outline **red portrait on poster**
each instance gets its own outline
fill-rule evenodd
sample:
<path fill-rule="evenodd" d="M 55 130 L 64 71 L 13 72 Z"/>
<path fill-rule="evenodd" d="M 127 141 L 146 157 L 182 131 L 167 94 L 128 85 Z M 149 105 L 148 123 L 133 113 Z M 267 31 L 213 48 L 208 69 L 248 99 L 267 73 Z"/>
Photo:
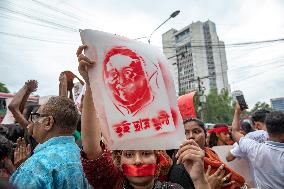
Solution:
<path fill-rule="evenodd" d="M 149 84 L 148 77 L 143 68 L 144 61 L 142 57 L 130 49 L 121 46 L 117 46 L 108 51 L 105 57 L 103 64 L 104 65 L 103 74 L 104 80 L 108 90 L 108 94 L 109 94 L 113 102 L 119 110 L 121 106 L 122 107 L 128 110 L 128 114 L 133 115 L 143 108 L 145 106 L 151 103 L 153 96 Z"/>

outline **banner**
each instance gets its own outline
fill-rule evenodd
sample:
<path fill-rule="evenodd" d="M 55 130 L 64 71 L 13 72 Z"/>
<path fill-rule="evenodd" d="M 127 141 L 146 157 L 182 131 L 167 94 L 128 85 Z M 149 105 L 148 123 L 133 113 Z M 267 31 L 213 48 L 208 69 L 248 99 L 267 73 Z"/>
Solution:
<path fill-rule="evenodd" d="M 131 150 L 170 149 L 177 149 L 181 143 L 185 138 L 182 120 L 178 109 L 173 80 L 167 67 L 167 60 L 159 50 L 153 46 L 119 36 L 98 31 L 84 30 L 81 33 L 82 42 L 90 47 L 85 52 L 87 57 L 91 60 L 97 61 L 95 68 L 89 71 L 89 76 L 94 102 L 97 109 L 103 135 L 106 140 L 108 146 L 113 150 L 123 150 L 127 149 Z"/>
<path fill-rule="evenodd" d="M 181 115 L 183 120 L 185 120 L 190 118 L 194 118 L 198 117 L 196 115 L 194 104 L 194 96 L 196 93 L 196 91 L 194 91 L 187 94 L 183 95 L 178 98 L 178 104 Z"/>

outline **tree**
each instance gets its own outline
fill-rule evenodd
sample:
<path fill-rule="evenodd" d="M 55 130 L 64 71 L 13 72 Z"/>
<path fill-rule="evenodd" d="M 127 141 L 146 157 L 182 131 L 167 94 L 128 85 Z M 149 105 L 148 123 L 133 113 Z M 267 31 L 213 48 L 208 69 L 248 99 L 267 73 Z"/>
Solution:
<path fill-rule="evenodd" d="M 232 97 L 230 96 L 228 91 L 224 90 L 222 90 L 219 95 L 216 89 L 213 89 L 207 96 L 205 106 L 205 117 L 204 115 L 205 120 L 203 121 L 210 123 L 223 123 L 230 124 L 232 123 L 234 108 L 233 109 Z"/>
<path fill-rule="evenodd" d="M 187 92 L 184 90 L 179 92 L 179 96 L 185 95 Z"/>
<path fill-rule="evenodd" d="M 7 87 L 5 86 L 6 85 L 0 82 L 0 92 L 9 93 L 9 91 Z"/>
<path fill-rule="evenodd" d="M 265 102 L 257 102 L 252 109 L 248 112 L 250 115 L 254 113 L 256 111 L 262 109 L 272 110 L 271 106 Z"/>

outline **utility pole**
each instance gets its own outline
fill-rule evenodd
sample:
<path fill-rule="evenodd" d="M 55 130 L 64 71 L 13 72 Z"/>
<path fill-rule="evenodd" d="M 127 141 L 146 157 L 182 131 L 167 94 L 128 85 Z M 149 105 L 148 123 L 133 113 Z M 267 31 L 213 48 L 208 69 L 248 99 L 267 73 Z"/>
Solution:
<path fill-rule="evenodd" d="M 200 112 L 200 118 L 203 122 L 205 118 L 205 112 L 206 96 L 204 94 L 205 87 L 202 87 L 202 79 L 210 78 L 212 76 L 208 76 L 200 77 L 199 76 L 195 79 L 192 79 L 188 81 L 191 82 L 197 81 L 198 86 L 198 90 L 197 93 L 199 101 L 198 108 L 198 112 Z"/>
<path fill-rule="evenodd" d="M 206 96 L 204 94 L 204 89 L 206 88 L 202 87 L 202 83 L 201 80 L 207 78 L 211 77 L 209 76 L 199 77 L 198 75 L 197 79 L 198 85 L 198 92 L 199 104 L 198 110 L 200 113 L 200 118 L 204 123 L 205 117 L 205 110 Z"/>

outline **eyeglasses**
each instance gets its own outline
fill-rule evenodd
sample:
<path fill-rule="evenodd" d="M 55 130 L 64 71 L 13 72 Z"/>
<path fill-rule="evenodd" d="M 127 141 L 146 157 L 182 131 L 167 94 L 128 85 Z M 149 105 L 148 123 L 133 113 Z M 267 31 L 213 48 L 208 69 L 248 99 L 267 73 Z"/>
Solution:
<path fill-rule="evenodd" d="M 49 115 L 45 114 L 41 114 L 37 112 L 31 112 L 30 117 L 31 122 L 35 123 L 40 117 L 45 117 Z"/>

